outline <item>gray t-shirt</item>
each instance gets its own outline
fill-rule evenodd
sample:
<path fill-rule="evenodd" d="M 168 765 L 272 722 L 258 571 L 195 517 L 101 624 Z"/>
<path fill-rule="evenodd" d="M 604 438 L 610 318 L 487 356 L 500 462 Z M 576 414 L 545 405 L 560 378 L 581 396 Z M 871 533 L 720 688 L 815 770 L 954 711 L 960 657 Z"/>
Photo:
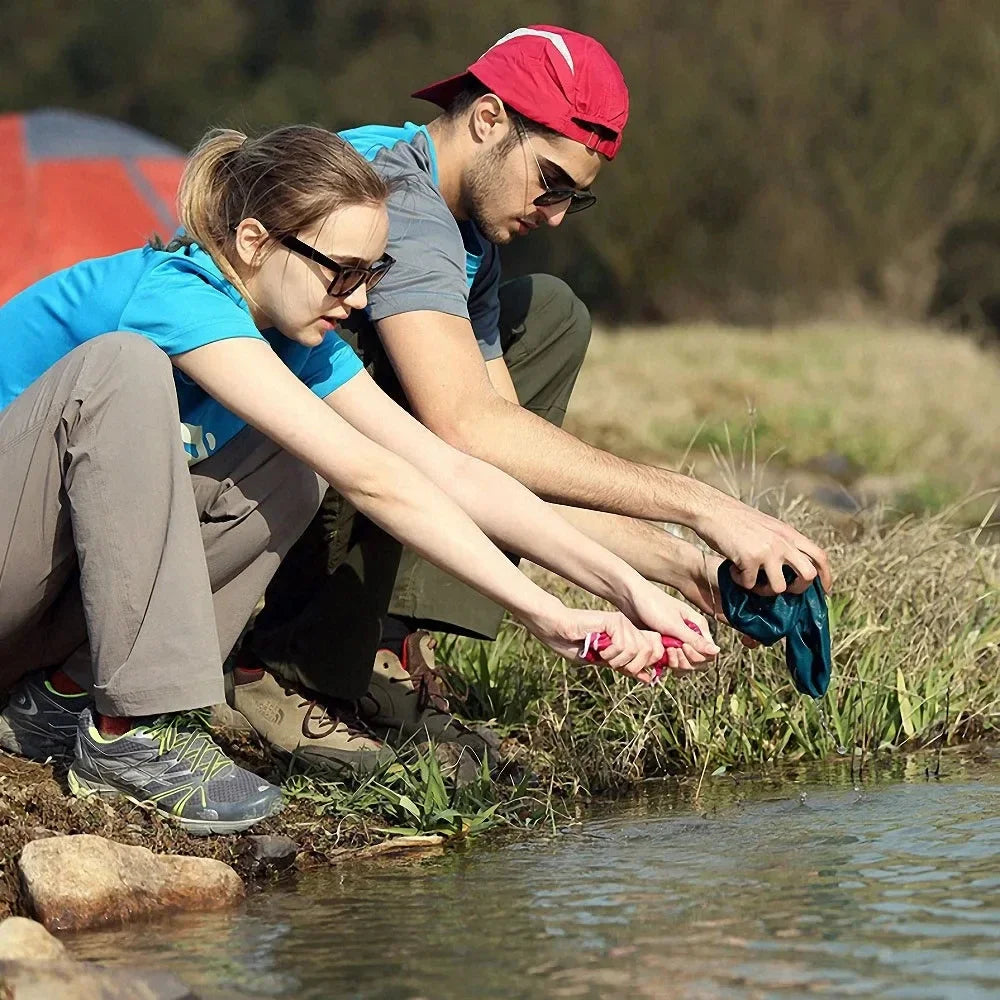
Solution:
<path fill-rule="evenodd" d="M 500 358 L 498 286 L 501 274 L 498 249 L 486 240 L 473 223 L 456 221 L 438 189 L 434 145 L 425 127 L 406 122 L 403 127 L 372 125 L 341 132 L 341 136 L 369 160 L 378 172 L 396 186 L 389 200 L 390 233 L 387 251 L 397 262 L 372 292 L 365 313 L 370 322 L 407 312 L 432 310 L 469 319 L 485 360 Z"/>

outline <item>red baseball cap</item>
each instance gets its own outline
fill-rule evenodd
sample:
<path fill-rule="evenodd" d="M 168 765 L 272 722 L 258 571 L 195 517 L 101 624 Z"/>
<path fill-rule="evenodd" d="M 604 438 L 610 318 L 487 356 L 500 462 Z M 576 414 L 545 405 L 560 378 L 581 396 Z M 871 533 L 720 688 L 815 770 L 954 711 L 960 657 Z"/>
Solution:
<path fill-rule="evenodd" d="M 620 68 L 602 44 L 590 36 L 551 25 L 534 25 L 516 29 L 502 37 L 462 73 L 415 92 L 412 97 L 428 100 L 446 109 L 472 76 L 521 114 L 612 159 L 619 150 L 629 108 L 628 90 Z"/>

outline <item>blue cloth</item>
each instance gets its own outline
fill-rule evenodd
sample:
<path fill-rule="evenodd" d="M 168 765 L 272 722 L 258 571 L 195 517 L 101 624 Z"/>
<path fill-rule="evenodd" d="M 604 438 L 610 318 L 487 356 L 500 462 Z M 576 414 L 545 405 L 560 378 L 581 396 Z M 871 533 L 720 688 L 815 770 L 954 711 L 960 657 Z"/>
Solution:
<path fill-rule="evenodd" d="M 733 561 L 725 560 L 719 568 L 718 581 L 723 611 L 734 628 L 769 647 L 784 637 L 786 641 L 786 663 L 797 690 L 817 699 L 828 689 L 832 665 L 831 640 L 827 605 L 822 585 L 817 577 L 806 591 L 800 594 L 786 593 L 770 597 L 761 596 L 740 586 L 732 578 Z M 785 582 L 791 583 L 795 578 L 794 570 L 784 567 Z"/>
<path fill-rule="evenodd" d="M 244 299 L 202 248 L 195 244 L 169 252 L 148 247 L 83 262 L 44 278 L 0 307 L 0 410 L 10 404 L 36 379 L 77 346 L 103 333 L 128 330 L 148 337 L 171 357 L 217 341 L 235 338 L 264 339 L 292 372 L 321 399 L 341 386 L 362 369 L 356 354 L 333 330 L 327 333 L 321 345 L 311 348 L 292 341 L 274 329 L 258 332 Z M 246 425 L 175 368 L 174 374 L 180 413 L 182 438 L 191 463 L 207 458 L 234 437 Z"/>

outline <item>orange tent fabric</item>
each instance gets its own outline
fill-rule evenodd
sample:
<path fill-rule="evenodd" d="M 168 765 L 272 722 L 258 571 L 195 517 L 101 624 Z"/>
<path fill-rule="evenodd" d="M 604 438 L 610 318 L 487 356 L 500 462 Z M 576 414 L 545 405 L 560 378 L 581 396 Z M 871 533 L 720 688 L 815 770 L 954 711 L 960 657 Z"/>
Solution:
<path fill-rule="evenodd" d="M 91 115 L 56 109 L 44 109 L 0 116 L 0 304 L 44 275 L 86 258 L 107 255 L 141 245 L 153 232 L 169 237 L 176 227 L 174 200 L 184 160 L 182 152 L 172 145 L 128 125 Z"/>

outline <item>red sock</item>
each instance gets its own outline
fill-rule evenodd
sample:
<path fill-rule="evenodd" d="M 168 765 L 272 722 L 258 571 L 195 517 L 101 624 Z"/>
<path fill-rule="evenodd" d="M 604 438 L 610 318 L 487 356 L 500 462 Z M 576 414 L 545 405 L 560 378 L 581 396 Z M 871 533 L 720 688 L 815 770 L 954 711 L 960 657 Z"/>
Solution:
<path fill-rule="evenodd" d="M 252 655 L 241 650 L 238 654 L 233 672 L 234 683 L 238 685 L 261 680 L 264 676 L 265 670 Z"/>
<path fill-rule="evenodd" d="M 86 693 L 85 689 L 81 687 L 67 674 L 60 668 L 57 669 L 51 673 L 48 679 L 52 687 L 61 694 L 68 695 L 77 695 Z"/>
<path fill-rule="evenodd" d="M 134 722 L 131 717 L 123 717 L 107 716 L 100 713 L 95 713 L 95 720 L 98 731 L 103 737 L 115 737 L 123 735 L 133 727 Z"/>

